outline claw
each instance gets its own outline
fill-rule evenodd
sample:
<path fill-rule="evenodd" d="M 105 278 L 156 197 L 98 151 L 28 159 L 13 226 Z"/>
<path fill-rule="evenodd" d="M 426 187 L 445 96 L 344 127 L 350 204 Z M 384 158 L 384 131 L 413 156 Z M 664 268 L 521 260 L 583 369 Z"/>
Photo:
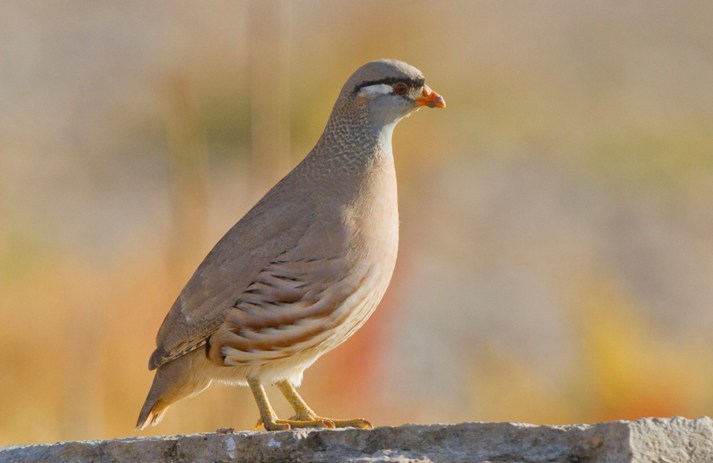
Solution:
<path fill-rule="evenodd" d="M 333 420 L 325 419 L 321 419 L 322 423 L 324 424 L 324 428 L 333 429 L 337 428 L 336 427 L 336 425 L 334 421 Z"/>

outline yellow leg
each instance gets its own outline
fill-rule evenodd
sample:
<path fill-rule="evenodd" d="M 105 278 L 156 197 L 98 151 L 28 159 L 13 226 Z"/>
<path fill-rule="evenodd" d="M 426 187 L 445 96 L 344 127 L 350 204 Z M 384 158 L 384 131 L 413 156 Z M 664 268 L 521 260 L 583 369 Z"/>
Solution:
<path fill-rule="evenodd" d="M 316 417 L 312 419 L 284 420 L 278 419 L 276 414 L 270 404 L 264 389 L 258 378 L 247 378 L 248 383 L 257 404 L 260 414 L 260 418 L 258 425 L 262 424 L 267 431 L 273 431 L 288 430 L 291 428 L 334 428 L 335 424 L 332 421 Z"/>
<path fill-rule="evenodd" d="M 280 420 L 288 423 L 293 427 L 314 427 L 314 423 L 324 423 L 328 425 L 320 427 L 354 427 L 366 429 L 374 429 L 370 422 L 362 418 L 352 419 L 335 419 L 318 417 L 304 401 L 290 382 L 285 380 L 275 383 L 295 411 L 295 415 L 288 420 Z M 303 422 L 306 426 L 301 426 Z"/>
<path fill-rule="evenodd" d="M 258 422 L 258 426 L 261 422 L 267 431 L 280 430 L 285 430 L 290 429 L 290 426 L 286 424 L 279 424 L 275 413 L 270 404 L 264 389 L 258 378 L 247 378 L 247 381 L 256 401 L 260 414 L 260 419 Z"/>

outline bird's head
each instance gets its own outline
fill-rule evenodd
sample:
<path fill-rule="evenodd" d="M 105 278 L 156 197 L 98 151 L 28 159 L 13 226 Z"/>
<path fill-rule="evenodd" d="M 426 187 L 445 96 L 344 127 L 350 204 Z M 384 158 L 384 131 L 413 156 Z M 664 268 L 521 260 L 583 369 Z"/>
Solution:
<path fill-rule="evenodd" d="M 341 102 L 355 110 L 364 113 L 371 124 L 377 127 L 394 124 L 404 117 L 424 106 L 435 108 L 445 108 L 446 104 L 444 99 L 425 84 L 425 79 L 421 71 L 406 63 L 395 60 L 377 60 L 368 63 L 357 69 L 347 81 L 340 95 Z"/>

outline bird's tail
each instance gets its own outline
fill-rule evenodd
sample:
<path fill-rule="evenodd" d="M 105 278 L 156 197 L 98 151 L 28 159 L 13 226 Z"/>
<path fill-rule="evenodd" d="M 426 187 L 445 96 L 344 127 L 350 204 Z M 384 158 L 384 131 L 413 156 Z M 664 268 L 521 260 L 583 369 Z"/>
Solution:
<path fill-rule="evenodd" d="M 151 400 L 151 394 L 150 392 L 142 408 L 135 429 L 142 430 L 148 426 L 149 424 L 153 426 L 157 425 L 162 419 L 170 404 L 168 404 L 161 400 Z"/>
<path fill-rule="evenodd" d="M 159 367 L 156 372 L 152 385 L 141 410 L 135 427 L 140 430 L 145 428 L 149 425 L 157 425 L 162 419 L 171 404 L 186 397 L 198 394 L 210 385 L 211 380 L 201 373 L 200 365 L 196 365 L 196 362 L 205 361 L 203 354 L 199 349 Z M 197 358 L 197 355 L 204 358 Z"/>

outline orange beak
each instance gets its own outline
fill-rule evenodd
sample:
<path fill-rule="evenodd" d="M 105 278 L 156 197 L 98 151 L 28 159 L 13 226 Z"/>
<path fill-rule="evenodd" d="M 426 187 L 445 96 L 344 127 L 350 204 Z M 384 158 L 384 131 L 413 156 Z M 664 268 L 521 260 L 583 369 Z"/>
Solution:
<path fill-rule="evenodd" d="M 446 108 L 446 103 L 443 97 L 439 94 L 426 85 L 424 85 L 422 92 L 422 97 L 414 98 L 418 106 L 427 106 L 433 108 Z"/>

